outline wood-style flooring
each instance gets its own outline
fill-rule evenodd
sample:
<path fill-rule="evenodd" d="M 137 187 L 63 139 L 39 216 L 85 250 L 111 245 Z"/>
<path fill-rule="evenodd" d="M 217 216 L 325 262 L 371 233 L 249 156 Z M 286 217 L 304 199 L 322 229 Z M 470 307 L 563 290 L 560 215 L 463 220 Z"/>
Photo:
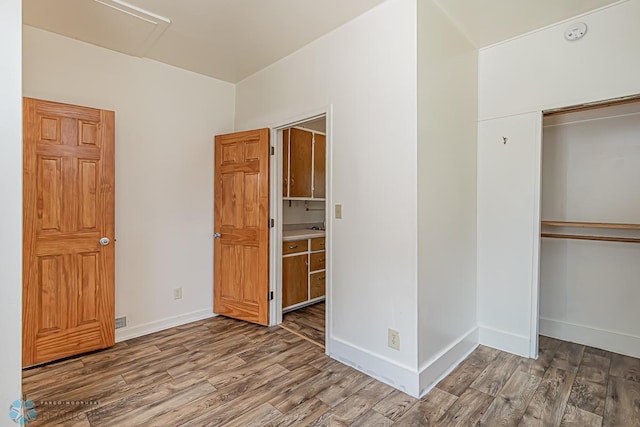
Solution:
<path fill-rule="evenodd" d="M 298 334 L 324 348 L 325 338 L 325 302 L 321 302 L 283 314 L 283 321 L 280 326 L 288 330 L 293 333 Z"/>
<path fill-rule="evenodd" d="M 481 346 L 423 399 L 415 399 L 325 356 L 320 347 L 279 327 L 265 328 L 221 317 L 215 317 L 121 343 L 110 349 L 24 371 L 23 379 L 25 396 L 35 401 L 39 416 L 30 426 L 326 426 L 477 426 L 640 426 L 640 360 L 570 343 L 542 337 L 540 341 L 540 358 L 534 361 Z"/>

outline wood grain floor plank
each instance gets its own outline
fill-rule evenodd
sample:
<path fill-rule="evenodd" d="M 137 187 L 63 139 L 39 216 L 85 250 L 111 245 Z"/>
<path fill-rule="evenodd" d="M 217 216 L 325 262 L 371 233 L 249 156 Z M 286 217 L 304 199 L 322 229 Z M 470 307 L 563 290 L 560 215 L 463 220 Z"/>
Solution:
<path fill-rule="evenodd" d="M 278 418 L 282 415 L 278 410 L 268 403 L 262 403 L 261 405 L 245 413 L 231 421 L 222 425 L 226 427 L 261 427 L 270 423 Z"/>
<path fill-rule="evenodd" d="M 359 417 L 352 423 L 351 422 L 350 427 L 387 427 L 393 425 L 393 421 L 390 419 L 385 417 L 379 413 L 372 410 L 370 410 L 365 413 Z"/>
<path fill-rule="evenodd" d="M 558 368 L 550 367 L 547 371 L 533 397 L 519 425 L 524 426 L 559 426 L 565 411 L 571 388 L 577 374 Z"/>
<path fill-rule="evenodd" d="M 557 349 L 550 366 L 572 372 L 577 372 L 585 350 L 585 346 L 578 344 L 567 342 L 561 342 Z"/>
<path fill-rule="evenodd" d="M 388 419 L 395 421 L 399 419 L 408 409 L 419 400 L 399 390 L 394 390 L 379 402 L 373 406 L 373 410 L 379 413 Z"/>
<path fill-rule="evenodd" d="M 435 426 L 437 422 L 454 403 L 459 398 L 444 391 L 434 388 L 423 398 L 409 409 L 402 417 L 398 419 L 394 425 L 401 426 Z"/>
<path fill-rule="evenodd" d="M 562 427 L 602 427 L 602 417 L 569 404 L 566 409 L 560 425 Z"/>
<path fill-rule="evenodd" d="M 640 383 L 612 375 L 609 380 L 608 390 L 603 421 L 603 426 L 607 427 L 611 426 L 640 427 Z"/>
<path fill-rule="evenodd" d="M 636 382 L 640 382 L 640 359 L 635 358 L 619 354 L 613 354 L 611 360 L 610 375 Z"/>
<path fill-rule="evenodd" d="M 603 416 L 607 392 L 607 386 L 594 382 L 588 380 L 582 377 L 577 377 L 574 382 L 568 402 L 569 404 L 578 408 L 595 414 L 599 416 Z"/>
<path fill-rule="evenodd" d="M 352 423 L 358 418 L 366 413 L 375 405 L 391 393 L 393 388 L 377 381 L 372 381 L 349 396 L 336 406 L 333 411 L 334 415 L 333 420 L 348 425 Z"/>
<path fill-rule="evenodd" d="M 307 425 L 314 422 L 323 415 L 330 412 L 331 408 L 317 398 L 314 397 L 297 406 L 287 413 L 269 423 L 265 424 L 265 427 L 277 427 L 300 426 Z"/>
<path fill-rule="evenodd" d="M 485 393 L 476 390 L 472 388 L 468 388 L 451 406 L 437 422 L 437 426 L 448 427 L 463 427 L 476 425 L 484 414 L 486 410 L 494 399 L 494 397 Z"/>
<path fill-rule="evenodd" d="M 530 402 L 542 379 L 538 376 L 520 371 L 516 371 L 505 385 L 498 395 L 493 401 L 481 419 L 479 425 L 487 427 L 517 425 L 524 414 Z"/>
<path fill-rule="evenodd" d="M 470 387 L 489 395 L 496 396 L 512 375 L 524 359 L 515 355 L 507 353 L 500 353 L 480 374 L 471 384 Z"/>
<path fill-rule="evenodd" d="M 538 376 L 542 378 L 550 365 L 558 348 L 562 341 L 550 337 L 540 336 L 539 339 L 539 353 L 537 359 L 527 359 L 520 365 L 519 370 L 531 374 Z"/>
<path fill-rule="evenodd" d="M 315 396 L 331 407 L 334 407 L 345 400 L 350 396 L 370 383 L 373 379 L 359 372 L 352 372 L 320 392 Z"/>

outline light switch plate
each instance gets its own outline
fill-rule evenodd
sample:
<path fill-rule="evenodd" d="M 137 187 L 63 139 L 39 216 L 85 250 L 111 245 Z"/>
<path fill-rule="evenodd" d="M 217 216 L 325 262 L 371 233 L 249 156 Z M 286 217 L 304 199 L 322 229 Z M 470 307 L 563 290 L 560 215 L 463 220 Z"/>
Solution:
<path fill-rule="evenodd" d="M 335 207 L 335 218 L 338 219 L 342 219 L 342 205 L 340 204 L 336 204 Z"/>

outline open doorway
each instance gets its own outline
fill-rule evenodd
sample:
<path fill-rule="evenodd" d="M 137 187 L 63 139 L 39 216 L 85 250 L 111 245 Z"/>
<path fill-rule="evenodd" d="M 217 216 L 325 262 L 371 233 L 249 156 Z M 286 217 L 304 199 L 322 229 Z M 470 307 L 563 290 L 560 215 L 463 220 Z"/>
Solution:
<path fill-rule="evenodd" d="M 559 344 L 579 362 L 581 351 L 597 353 L 613 372 L 623 370 L 623 364 L 637 365 L 640 354 L 640 327 L 638 323 L 636 302 L 640 297 L 638 285 L 640 245 L 640 124 L 640 98 L 633 97 L 545 112 L 542 148 L 541 234 L 539 288 L 539 330 L 540 358 L 551 357 Z"/>
<path fill-rule="evenodd" d="M 276 185 L 272 193 L 272 202 L 277 211 L 277 231 L 272 253 L 274 260 L 271 264 L 275 269 L 275 323 L 295 334 L 324 348 L 326 332 L 326 293 L 328 278 L 328 206 L 327 183 L 328 157 L 327 124 L 326 115 L 322 114 L 277 128 L 274 151 L 277 167 L 274 172 Z"/>

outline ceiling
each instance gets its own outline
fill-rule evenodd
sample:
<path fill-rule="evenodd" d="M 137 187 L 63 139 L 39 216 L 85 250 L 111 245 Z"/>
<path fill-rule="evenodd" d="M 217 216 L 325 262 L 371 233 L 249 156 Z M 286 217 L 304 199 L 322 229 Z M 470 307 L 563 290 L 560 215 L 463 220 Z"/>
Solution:
<path fill-rule="evenodd" d="M 619 0 L 434 0 L 447 14 L 476 47 L 481 48 L 572 17 L 608 5 L 619 2 Z"/>
<path fill-rule="evenodd" d="M 23 19 L 25 24 L 128 54 L 152 59 L 223 80 L 235 83 L 271 64 L 381 3 L 386 0 L 126 0 L 28 0 L 23 0 Z M 477 47 L 482 47 L 617 1 L 613 0 L 433 0 L 438 4 Z"/>

